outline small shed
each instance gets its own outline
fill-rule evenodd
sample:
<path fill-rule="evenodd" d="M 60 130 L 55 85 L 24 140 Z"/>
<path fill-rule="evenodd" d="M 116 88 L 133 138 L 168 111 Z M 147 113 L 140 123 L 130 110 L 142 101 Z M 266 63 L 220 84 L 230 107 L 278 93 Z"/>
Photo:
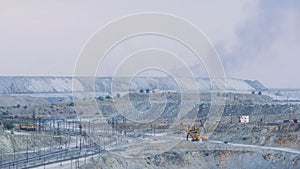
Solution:
<path fill-rule="evenodd" d="M 240 116 L 240 122 L 243 123 L 249 123 L 249 116 Z"/>

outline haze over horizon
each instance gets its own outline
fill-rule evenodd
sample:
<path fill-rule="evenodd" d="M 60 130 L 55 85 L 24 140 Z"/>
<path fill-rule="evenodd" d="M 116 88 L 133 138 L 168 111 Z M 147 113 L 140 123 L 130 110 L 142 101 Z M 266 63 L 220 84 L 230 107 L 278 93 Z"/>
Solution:
<path fill-rule="evenodd" d="M 108 23 L 119 18 L 136 13 L 153 12 L 166 13 L 180 17 L 195 25 L 205 34 L 215 47 L 218 53 L 225 70 L 226 77 L 244 79 L 257 80 L 266 86 L 272 88 L 300 88 L 300 81 L 297 77 L 300 70 L 299 64 L 300 44 L 300 1 L 290 1 L 270 0 L 262 1 L 256 0 L 240 1 L 236 0 L 224 1 L 193 1 L 189 2 L 171 1 L 152 1 L 142 2 L 134 0 L 126 2 L 106 1 L 90 1 L 89 3 L 81 1 L 31 1 L 1 1 L 0 10 L 0 54 L 1 58 L 0 67 L 0 76 L 72 76 L 74 71 L 78 55 L 86 42 L 95 32 Z M 107 55 L 104 66 L 99 68 L 98 75 L 110 76 L 123 58 L 136 51 L 145 48 L 160 48 L 172 51 L 189 65 L 192 70 L 202 77 L 206 77 L 207 75 L 201 63 L 194 62 L 191 52 L 178 43 L 167 38 L 155 36 L 144 36 L 130 39 L 121 44 Z M 180 72 L 181 68 L 177 66 L 174 71 Z"/>

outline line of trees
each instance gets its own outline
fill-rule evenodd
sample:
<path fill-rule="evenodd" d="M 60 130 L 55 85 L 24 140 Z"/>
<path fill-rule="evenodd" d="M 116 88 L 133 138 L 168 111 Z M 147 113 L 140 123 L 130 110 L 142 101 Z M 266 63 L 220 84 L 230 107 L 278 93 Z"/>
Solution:
<path fill-rule="evenodd" d="M 140 93 L 145 93 L 143 92 L 150 93 L 150 92 L 152 90 L 148 89 L 143 90 L 145 89 L 140 89 Z"/>

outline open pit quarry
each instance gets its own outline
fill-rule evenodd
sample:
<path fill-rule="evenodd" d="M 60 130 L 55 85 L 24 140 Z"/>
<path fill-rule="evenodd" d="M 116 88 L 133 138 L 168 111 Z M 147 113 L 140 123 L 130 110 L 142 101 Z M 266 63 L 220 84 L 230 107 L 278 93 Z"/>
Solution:
<path fill-rule="evenodd" d="M 300 168 L 300 125 L 298 121 L 300 116 L 300 105 L 297 99 L 291 100 L 278 100 L 285 97 L 286 92 L 269 91 L 257 81 L 231 80 L 228 91 L 224 95 L 224 105 L 211 103 L 212 93 L 201 91 L 199 100 L 191 93 L 183 100 L 180 93 L 173 89 L 173 84 L 165 79 L 151 79 L 147 81 L 139 78 L 131 93 L 122 93 L 117 96 L 109 95 L 108 88 L 104 87 L 111 79 L 101 79 L 96 82 L 99 88 L 95 96 L 72 100 L 70 78 L 35 78 L 26 77 L 15 82 L 13 77 L 0 80 L 1 103 L 0 108 L 1 119 L 0 136 L 0 168 L 80 168 L 85 169 L 98 168 L 195 168 L 238 169 L 242 168 L 257 169 L 296 169 Z M 202 138 L 194 142 L 190 136 L 187 140 L 187 133 L 193 124 L 198 124 Z M 139 91 L 138 88 L 146 89 L 161 84 L 167 84 L 164 89 L 152 91 L 148 93 Z M 223 110 L 218 118 L 212 118 L 211 110 Z M 198 79 L 199 85 L 207 84 L 205 80 Z M 132 113 L 143 112 L 138 116 L 132 116 Z M 129 97 L 130 105 L 123 99 Z M 13 127 L 9 128 L 8 122 L 13 123 Z"/>

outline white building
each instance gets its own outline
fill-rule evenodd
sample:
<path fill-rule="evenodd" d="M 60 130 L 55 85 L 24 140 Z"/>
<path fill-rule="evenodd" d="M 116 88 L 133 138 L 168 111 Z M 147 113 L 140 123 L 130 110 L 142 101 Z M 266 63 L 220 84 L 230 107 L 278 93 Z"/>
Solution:
<path fill-rule="evenodd" d="M 249 123 L 249 116 L 240 116 L 240 122 L 243 123 Z"/>

